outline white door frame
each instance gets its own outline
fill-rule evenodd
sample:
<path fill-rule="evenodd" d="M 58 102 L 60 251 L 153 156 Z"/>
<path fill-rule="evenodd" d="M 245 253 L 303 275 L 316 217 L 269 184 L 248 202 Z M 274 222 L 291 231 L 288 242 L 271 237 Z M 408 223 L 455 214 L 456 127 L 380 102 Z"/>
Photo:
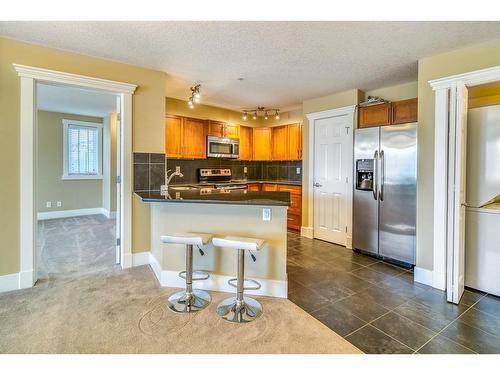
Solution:
<path fill-rule="evenodd" d="M 489 68 L 446 77 L 429 81 L 430 86 L 435 92 L 435 131 L 434 154 L 434 209 L 433 254 L 432 287 L 445 291 L 447 282 L 447 269 L 448 243 L 447 239 L 448 235 L 448 221 L 456 219 L 448 217 L 448 148 L 449 136 L 448 132 L 450 121 L 449 114 L 450 102 L 450 91 L 458 86 L 458 84 L 463 84 L 468 87 L 498 81 L 500 80 L 500 66 Z"/>
<path fill-rule="evenodd" d="M 316 120 L 324 119 L 328 118 L 345 116 L 349 124 L 352 124 L 348 134 L 350 147 L 349 154 L 353 156 L 354 138 L 353 136 L 355 127 L 355 115 L 356 105 L 353 105 L 339 108 L 306 114 L 309 124 L 308 170 L 309 170 L 307 183 L 308 189 L 308 194 L 307 201 L 309 202 L 308 217 L 308 221 L 309 227 L 301 227 L 301 235 L 314 239 L 314 190 L 313 186 L 314 180 L 314 154 L 315 130 Z M 352 187 L 353 163 L 353 158 L 349 158 L 343 167 L 345 174 L 349 179 L 348 183 L 350 184 L 347 190 L 346 195 L 347 200 L 346 205 L 346 223 L 347 227 L 346 244 L 346 248 L 352 249 L 352 211 L 353 191 Z"/>
<path fill-rule="evenodd" d="M 13 65 L 20 79 L 20 259 L 19 288 L 28 288 L 33 286 L 36 281 L 36 234 L 37 226 L 36 191 L 37 134 L 36 119 L 36 86 L 37 82 L 68 85 L 105 91 L 121 96 L 122 134 L 121 144 L 122 160 L 119 173 L 122 179 L 121 194 L 122 209 L 120 218 L 122 226 L 121 233 L 121 262 L 122 268 L 129 268 L 132 264 L 131 244 L 132 220 L 131 210 L 132 202 L 132 96 L 137 86 L 132 84 L 113 81 L 56 71 L 17 64 Z"/>

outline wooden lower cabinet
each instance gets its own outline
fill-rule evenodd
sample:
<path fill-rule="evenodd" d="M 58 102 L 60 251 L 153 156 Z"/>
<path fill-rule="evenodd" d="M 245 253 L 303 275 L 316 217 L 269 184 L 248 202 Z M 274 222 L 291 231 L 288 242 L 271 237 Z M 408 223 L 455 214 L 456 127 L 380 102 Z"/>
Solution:
<path fill-rule="evenodd" d="M 287 219 L 288 223 L 287 228 L 295 230 L 300 230 L 301 226 L 302 210 L 302 186 L 293 185 L 277 184 L 264 183 L 262 184 L 248 184 L 248 191 L 281 191 L 290 193 L 290 206 L 288 209 L 288 217 Z"/>
<path fill-rule="evenodd" d="M 257 183 L 253 184 L 248 184 L 248 191 L 261 191 L 261 185 L 260 183 Z"/>

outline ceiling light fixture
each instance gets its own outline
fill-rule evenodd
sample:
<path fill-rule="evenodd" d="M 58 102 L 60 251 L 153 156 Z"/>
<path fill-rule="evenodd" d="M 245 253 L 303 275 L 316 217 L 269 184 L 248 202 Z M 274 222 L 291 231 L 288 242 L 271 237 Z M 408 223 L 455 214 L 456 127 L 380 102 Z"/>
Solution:
<path fill-rule="evenodd" d="M 187 102 L 188 106 L 192 109 L 194 108 L 194 103 L 199 103 L 200 101 L 201 96 L 200 89 L 201 84 L 196 84 L 195 86 L 190 88 L 191 92 L 191 95 Z"/>
<path fill-rule="evenodd" d="M 256 120 L 259 116 L 264 118 L 264 120 L 268 120 L 269 116 L 273 114 L 274 112 L 274 116 L 276 120 L 280 119 L 279 113 L 280 109 L 276 108 L 256 107 L 258 108 L 252 109 L 247 109 L 243 110 L 242 120 L 247 120 L 248 116 L 248 114 L 252 114 L 252 119 Z"/>

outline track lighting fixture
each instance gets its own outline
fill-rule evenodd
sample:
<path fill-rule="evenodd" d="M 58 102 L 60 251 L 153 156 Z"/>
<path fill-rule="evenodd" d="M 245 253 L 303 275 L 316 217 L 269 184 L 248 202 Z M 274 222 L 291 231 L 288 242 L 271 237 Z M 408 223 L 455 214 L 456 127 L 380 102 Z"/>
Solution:
<path fill-rule="evenodd" d="M 280 119 L 279 113 L 280 109 L 276 108 L 257 107 L 256 109 L 247 109 L 243 110 L 242 120 L 247 120 L 248 116 L 248 114 L 252 114 L 252 119 L 256 120 L 259 116 L 264 118 L 264 120 L 268 120 L 270 115 L 272 116 L 274 112 L 274 116 L 277 121 L 278 120 Z"/>
<path fill-rule="evenodd" d="M 201 96 L 200 91 L 200 84 L 196 84 L 195 86 L 190 88 L 191 91 L 191 95 L 187 103 L 188 105 L 191 109 L 194 108 L 194 103 L 199 103 L 200 101 Z"/>

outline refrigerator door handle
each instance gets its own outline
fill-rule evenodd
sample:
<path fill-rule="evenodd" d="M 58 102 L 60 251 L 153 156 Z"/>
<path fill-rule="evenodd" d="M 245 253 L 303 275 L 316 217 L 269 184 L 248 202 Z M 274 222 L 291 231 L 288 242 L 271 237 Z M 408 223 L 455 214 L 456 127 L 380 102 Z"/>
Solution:
<path fill-rule="evenodd" d="M 380 189 L 379 194 L 379 198 L 382 202 L 384 199 L 384 193 L 385 173 L 385 155 L 384 150 L 382 150 L 380 152 L 381 170 Z"/>
<path fill-rule="evenodd" d="M 377 184 L 378 178 L 378 150 L 376 150 L 373 157 L 374 159 L 374 167 L 373 182 L 374 180 L 373 189 L 373 196 L 375 200 L 377 200 L 378 188 L 378 182 Z"/>

